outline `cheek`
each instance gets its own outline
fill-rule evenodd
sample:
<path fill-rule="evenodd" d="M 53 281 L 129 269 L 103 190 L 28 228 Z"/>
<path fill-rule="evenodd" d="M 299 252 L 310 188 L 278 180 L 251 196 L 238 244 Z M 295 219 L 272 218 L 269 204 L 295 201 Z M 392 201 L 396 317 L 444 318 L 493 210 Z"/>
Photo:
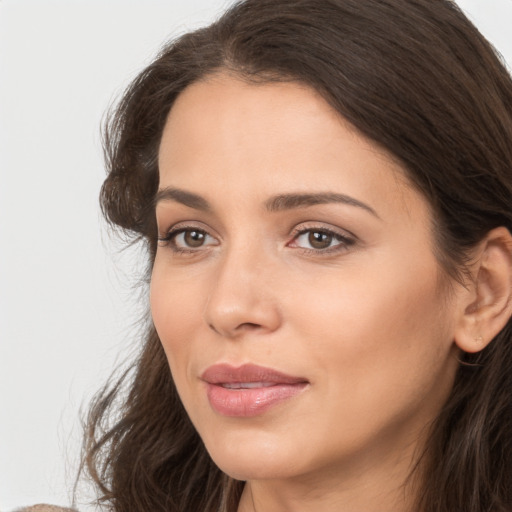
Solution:
<path fill-rule="evenodd" d="M 187 367 L 183 362 L 190 350 L 192 334 L 194 328 L 201 317 L 201 310 L 202 306 L 200 290 L 197 290 L 193 280 L 178 280 L 161 271 L 156 262 L 151 281 L 150 296 L 150 304 L 153 321 L 167 357 L 174 379 L 179 380 L 180 376 Z"/>
<path fill-rule="evenodd" d="M 404 389 L 420 391 L 422 386 L 428 385 L 448 357 L 453 346 L 451 337 L 453 328 L 450 309 L 436 287 L 437 265 L 433 259 L 427 264 L 408 268 L 407 265 L 381 265 L 378 272 L 367 266 L 360 273 L 354 267 L 336 278 L 320 279 L 315 286 L 306 282 L 302 290 L 296 289 L 290 295 L 295 322 L 296 336 L 305 342 L 307 351 L 319 370 L 333 376 L 354 391 L 358 388 L 363 395 L 390 392 L 404 395 Z"/>
<path fill-rule="evenodd" d="M 313 294 L 301 294 L 296 290 L 294 307 L 295 329 L 293 338 L 302 340 L 303 346 L 296 349 L 293 356 L 308 361 L 309 367 L 313 369 L 316 388 L 321 396 L 323 406 L 315 421 L 320 432 L 328 436 L 333 424 L 344 426 L 338 438 L 331 437 L 330 450 L 349 450 L 366 445 L 376 432 L 399 432 L 405 437 L 415 434 L 436 415 L 450 391 L 457 366 L 456 359 L 452 357 L 451 328 L 450 315 L 443 311 L 443 301 L 438 295 L 432 273 L 413 279 L 389 268 L 384 277 L 369 273 L 358 275 L 352 271 L 337 283 L 324 282 L 323 293 Z"/>

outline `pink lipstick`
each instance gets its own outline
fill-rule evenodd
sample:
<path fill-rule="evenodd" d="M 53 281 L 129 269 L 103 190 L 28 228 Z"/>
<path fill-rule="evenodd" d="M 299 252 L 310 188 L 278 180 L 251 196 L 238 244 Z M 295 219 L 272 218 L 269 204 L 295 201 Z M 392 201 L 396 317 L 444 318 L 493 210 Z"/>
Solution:
<path fill-rule="evenodd" d="M 213 409 L 221 415 L 235 417 L 251 417 L 259 415 L 281 402 L 297 395 L 307 387 L 308 381 L 304 378 L 287 375 L 272 369 L 250 364 L 236 367 L 226 364 L 220 364 L 209 367 L 200 377 L 206 383 L 207 397 Z"/>

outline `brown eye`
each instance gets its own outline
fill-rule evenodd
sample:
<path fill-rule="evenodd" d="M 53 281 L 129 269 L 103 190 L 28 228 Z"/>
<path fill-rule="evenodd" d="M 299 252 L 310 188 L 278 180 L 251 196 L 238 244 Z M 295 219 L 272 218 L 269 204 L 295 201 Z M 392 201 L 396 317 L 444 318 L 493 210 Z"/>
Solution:
<path fill-rule="evenodd" d="M 183 241 L 186 246 L 193 248 L 201 247 L 205 242 L 205 233 L 200 231 L 194 230 L 188 230 L 183 232 Z"/>
<path fill-rule="evenodd" d="M 355 243 L 355 239 L 351 237 L 326 229 L 316 228 L 301 230 L 290 243 L 289 247 L 301 248 L 305 250 L 319 254 L 326 254 L 346 250 Z"/>
<path fill-rule="evenodd" d="M 179 228 L 168 233 L 166 237 L 159 238 L 159 241 L 170 248 L 177 253 L 182 252 L 201 250 L 208 247 L 218 245 L 218 240 L 207 232 L 196 228 Z"/>
<path fill-rule="evenodd" d="M 315 249 L 325 249 L 331 246 L 334 236 L 329 233 L 318 231 L 310 231 L 308 237 L 308 241 L 311 247 Z"/>

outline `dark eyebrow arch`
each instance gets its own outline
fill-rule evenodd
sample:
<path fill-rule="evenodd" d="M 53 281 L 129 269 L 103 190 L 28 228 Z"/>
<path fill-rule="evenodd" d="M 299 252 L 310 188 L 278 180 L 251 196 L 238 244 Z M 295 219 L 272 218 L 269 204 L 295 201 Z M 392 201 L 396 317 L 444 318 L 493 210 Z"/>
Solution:
<path fill-rule="evenodd" d="M 155 206 L 161 201 L 174 201 L 194 209 L 207 212 L 211 211 L 211 206 L 204 198 L 196 194 L 179 189 L 167 187 L 166 188 L 160 189 L 155 196 L 154 202 Z"/>
<path fill-rule="evenodd" d="M 278 195 L 266 201 L 265 205 L 268 211 L 274 212 L 330 203 L 340 203 L 361 208 L 365 210 L 380 219 L 376 211 L 368 205 L 356 199 L 346 195 L 337 193 L 292 193 Z"/>
<path fill-rule="evenodd" d="M 375 210 L 366 204 L 356 199 L 346 195 L 337 193 L 290 193 L 277 195 L 271 198 L 265 202 L 266 209 L 270 212 L 276 212 L 307 207 L 317 205 L 333 203 L 340 203 L 361 208 L 380 219 Z M 155 206 L 161 201 L 175 201 L 193 209 L 208 212 L 212 211 L 211 205 L 201 196 L 184 190 L 171 187 L 167 187 L 159 190 L 155 196 L 154 202 Z"/>

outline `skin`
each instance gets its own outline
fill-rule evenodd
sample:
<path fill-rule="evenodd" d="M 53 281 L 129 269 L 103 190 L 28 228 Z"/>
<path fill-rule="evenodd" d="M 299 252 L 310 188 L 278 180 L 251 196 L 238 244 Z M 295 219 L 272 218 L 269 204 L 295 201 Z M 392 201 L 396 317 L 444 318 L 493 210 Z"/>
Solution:
<path fill-rule="evenodd" d="M 424 441 L 428 426 L 441 409 L 452 387 L 457 364 L 454 338 L 468 303 L 468 289 L 454 284 L 450 293 L 439 283 L 446 278 L 434 256 L 429 205 L 409 184 L 402 167 L 384 151 L 355 131 L 315 91 L 296 83 L 251 85 L 223 73 L 188 87 L 177 99 L 165 126 L 159 154 L 160 190 L 179 189 L 199 196 L 210 205 L 182 203 L 183 197 L 162 197 L 156 207 L 159 237 L 166 238 L 170 230 L 189 229 L 158 244 L 151 284 L 151 312 L 183 404 L 216 464 L 231 477 L 247 481 L 238 511 L 392 512 L 411 510 L 416 484 L 406 481 Z M 307 380 L 308 386 L 299 394 L 252 418 L 225 417 L 211 408 L 201 376 L 205 369 L 216 363 L 263 365 Z M 365 206 L 332 202 L 269 211 L 266 205 L 277 194 L 327 193 L 348 195 Z M 326 249 L 311 246 L 310 233 L 332 231 Z M 189 235 L 195 228 L 203 234 L 199 242 Z"/>

